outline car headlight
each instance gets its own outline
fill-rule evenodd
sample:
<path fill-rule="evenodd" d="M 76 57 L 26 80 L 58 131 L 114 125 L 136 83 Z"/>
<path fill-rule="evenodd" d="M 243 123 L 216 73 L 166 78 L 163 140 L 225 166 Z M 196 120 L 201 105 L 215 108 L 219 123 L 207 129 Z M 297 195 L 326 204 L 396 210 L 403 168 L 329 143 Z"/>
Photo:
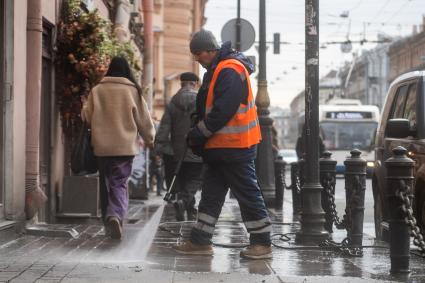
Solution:
<path fill-rule="evenodd" d="M 374 167 L 374 162 L 370 161 L 368 162 L 367 163 L 367 167 Z"/>

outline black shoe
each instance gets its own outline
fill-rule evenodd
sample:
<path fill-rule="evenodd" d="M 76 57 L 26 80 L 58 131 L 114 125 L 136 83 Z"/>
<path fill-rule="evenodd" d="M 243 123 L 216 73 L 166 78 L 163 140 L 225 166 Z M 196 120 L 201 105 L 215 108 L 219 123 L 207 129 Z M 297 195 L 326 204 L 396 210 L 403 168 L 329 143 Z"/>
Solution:
<path fill-rule="evenodd" d="M 197 210 L 196 208 L 192 208 L 187 210 L 187 215 L 188 221 L 196 221 L 197 219 Z"/>
<path fill-rule="evenodd" d="M 179 221 L 184 221 L 184 218 L 185 206 L 182 200 L 178 200 L 173 203 L 173 204 L 176 211 L 176 220 Z"/>
<path fill-rule="evenodd" d="M 107 226 L 108 224 L 108 229 L 110 232 L 110 236 L 113 240 L 114 239 L 120 240 L 122 236 L 122 229 L 120 221 L 117 217 L 113 216 L 111 217 L 108 218 Z"/>

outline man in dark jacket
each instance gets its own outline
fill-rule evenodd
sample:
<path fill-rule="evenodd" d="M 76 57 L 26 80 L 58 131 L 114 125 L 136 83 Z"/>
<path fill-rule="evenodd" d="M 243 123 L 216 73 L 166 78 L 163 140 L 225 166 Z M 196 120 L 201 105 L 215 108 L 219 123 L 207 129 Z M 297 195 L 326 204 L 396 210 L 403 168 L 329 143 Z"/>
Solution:
<path fill-rule="evenodd" d="M 244 55 L 231 49 L 230 42 L 224 43 L 221 48 L 210 31 L 202 30 L 194 34 L 190 44 L 190 48 L 195 60 L 201 64 L 207 71 L 204 76 L 202 85 L 197 95 L 196 106 L 197 114 L 200 120 L 188 133 L 188 143 L 195 152 L 203 157 L 206 169 L 201 199 L 198 209 L 198 217 L 197 222 L 191 233 L 190 241 L 173 247 L 178 253 L 208 255 L 213 254 L 211 239 L 229 188 L 238 201 L 245 226 L 250 234 L 250 246 L 239 253 L 242 257 L 252 259 L 272 258 L 270 235 L 271 224 L 256 177 L 254 162 L 256 155 L 256 146 L 261 139 L 261 135 L 249 75 L 253 70 L 253 65 Z"/>
<path fill-rule="evenodd" d="M 196 219 L 195 199 L 194 196 L 196 192 L 201 186 L 202 161 L 200 157 L 193 154 L 190 148 L 186 149 L 186 136 L 190 129 L 191 125 L 191 116 L 195 111 L 195 104 L 199 79 L 197 75 L 191 72 L 187 72 L 180 75 L 181 88 L 172 98 L 162 119 L 161 124 L 156 136 L 155 145 L 159 147 L 170 139 L 174 155 L 174 160 L 176 164 L 181 158 L 184 158 L 177 177 L 177 181 L 179 188 L 177 195 L 178 199 L 174 204 L 176 211 L 176 217 L 177 221 L 183 221 L 186 210 L 188 220 L 192 220 Z"/>

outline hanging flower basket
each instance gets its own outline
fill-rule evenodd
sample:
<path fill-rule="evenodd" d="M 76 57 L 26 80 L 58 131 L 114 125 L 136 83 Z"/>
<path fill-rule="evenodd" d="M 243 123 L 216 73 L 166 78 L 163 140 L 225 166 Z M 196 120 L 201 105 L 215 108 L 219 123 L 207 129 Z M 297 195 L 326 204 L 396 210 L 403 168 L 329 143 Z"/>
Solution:
<path fill-rule="evenodd" d="M 72 136 L 76 129 L 81 123 L 81 119 L 80 114 L 82 105 L 81 97 L 87 95 L 92 87 L 96 85 L 101 79 L 105 73 L 112 57 L 118 55 L 126 57 L 135 72 L 140 72 L 140 67 L 135 62 L 135 51 L 129 43 L 121 43 L 113 36 L 111 27 L 112 23 L 108 20 L 101 17 L 96 9 L 88 12 L 81 8 L 81 0 L 70 0 L 64 2 L 64 7 L 62 19 L 58 24 L 57 51 L 56 55 L 57 77 L 57 92 L 63 129 L 67 136 Z"/>

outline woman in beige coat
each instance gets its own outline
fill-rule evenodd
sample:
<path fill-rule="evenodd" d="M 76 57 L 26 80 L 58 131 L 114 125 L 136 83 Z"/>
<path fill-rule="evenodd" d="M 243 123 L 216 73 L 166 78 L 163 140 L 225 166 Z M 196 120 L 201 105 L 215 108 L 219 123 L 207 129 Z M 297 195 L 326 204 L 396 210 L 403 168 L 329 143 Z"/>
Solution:
<path fill-rule="evenodd" d="M 141 94 L 141 90 L 134 78 L 128 63 L 124 57 L 114 57 L 104 78 L 92 90 L 83 106 L 82 117 L 91 127 L 91 141 L 99 166 L 100 192 L 102 216 L 107 233 L 114 239 L 120 239 L 122 234 L 122 224 L 128 208 L 128 202 L 127 181 L 131 173 L 133 158 L 139 151 L 138 139 L 140 134 L 148 148 L 152 146 L 154 140 L 155 130 L 145 101 Z"/>

